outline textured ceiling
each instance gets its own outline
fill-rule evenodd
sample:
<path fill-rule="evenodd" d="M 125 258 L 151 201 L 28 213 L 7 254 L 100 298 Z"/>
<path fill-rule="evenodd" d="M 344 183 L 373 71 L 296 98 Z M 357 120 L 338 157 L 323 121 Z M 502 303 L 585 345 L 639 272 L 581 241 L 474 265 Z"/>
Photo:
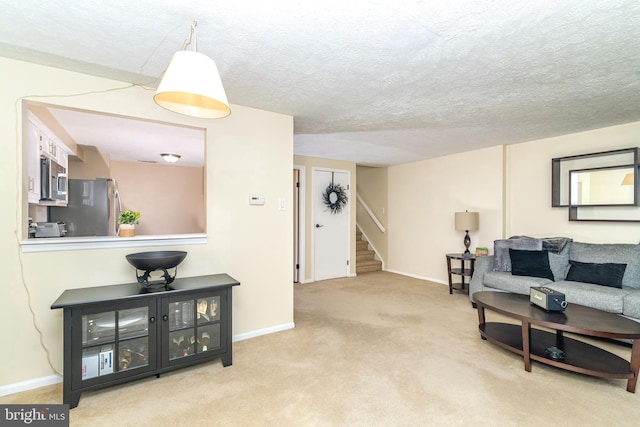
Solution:
<path fill-rule="evenodd" d="M 381 165 L 404 163 L 482 147 L 526 141 L 640 120 L 640 2 L 636 0 L 531 0 L 406 1 L 366 0 L 304 2 L 297 0 L 260 1 L 162 0 L 47 0 L 0 0 L 0 55 L 47 64 L 97 75 L 155 86 L 174 52 L 180 48 L 194 17 L 198 22 L 198 49 L 217 61 L 230 102 L 295 116 L 295 153 L 354 161 L 360 164 Z"/>

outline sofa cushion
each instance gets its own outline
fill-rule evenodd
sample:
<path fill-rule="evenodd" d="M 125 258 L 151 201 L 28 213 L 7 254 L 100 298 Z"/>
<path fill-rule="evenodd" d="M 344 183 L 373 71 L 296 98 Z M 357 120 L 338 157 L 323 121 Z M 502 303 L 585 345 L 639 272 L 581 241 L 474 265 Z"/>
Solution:
<path fill-rule="evenodd" d="M 494 271 L 509 272 L 511 271 L 511 261 L 509 253 L 509 249 L 530 250 L 542 250 L 542 239 L 524 238 L 522 239 L 503 239 L 494 241 Z"/>
<path fill-rule="evenodd" d="M 483 281 L 485 286 L 490 287 L 510 292 L 529 295 L 531 286 L 544 286 L 553 282 L 549 279 L 525 276 L 515 276 L 510 273 L 512 272 L 486 272 Z"/>
<path fill-rule="evenodd" d="M 550 280 L 554 280 L 554 276 L 549 263 L 548 251 L 544 250 L 540 251 L 520 250 L 510 248 L 509 251 L 511 263 L 511 271 L 514 276 L 527 276 L 545 278 Z"/>
<path fill-rule="evenodd" d="M 549 253 L 554 253 L 564 255 L 568 255 L 570 244 L 573 240 L 572 238 L 562 237 L 550 237 L 546 238 L 541 238 L 542 242 L 542 250 L 548 250 Z M 508 238 L 511 239 L 534 239 L 533 237 L 518 235 Z"/>
<path fill-rule="evenodd" d="M 565 294 L 567 303 L 572 303 L 587 306 L 609 312 L 622 314 L 624 305 L 623 301 L 626 295 L 635 291 L 632 291 L 587 283 L 567 281 L 559 281 L 548 286 L 554 290 Z"/>
<path fill-rule="evenodd" d="M 568 254 L 559 254 L 548 252 L 548 256 L 550 267 L 553 273 L 554 281 L 558 281 L 565 280 L 568 271 L 569 265 L 569 258 Z"/>
<path fill-rule="evenodd" d="M 640 320 L 640 292 L 630 292 L 624 296 L 623 301 L 623 310 L 622 314 L 626 316 L 632 317 Z"/>
<path fill-rule="evenodd" d="M 584 282 L 617 288 L 622 288 L 622 281 L 627 264 L 607 263 L 586 263 L 570 260 L 570 267 L 566 279 L 568 281 Z"/>
<path fill-rule="evenodd" d="M 594 244 L 577 242 L 573 241 L 570 248 L 569 259 L 576 261 L 590 263 L 614 263 L 627 264 L 623 278 L 622 283 L 623 288 L 627 287 L 629 288 L 640 289 L 640 245 L 634 244 Z"/>

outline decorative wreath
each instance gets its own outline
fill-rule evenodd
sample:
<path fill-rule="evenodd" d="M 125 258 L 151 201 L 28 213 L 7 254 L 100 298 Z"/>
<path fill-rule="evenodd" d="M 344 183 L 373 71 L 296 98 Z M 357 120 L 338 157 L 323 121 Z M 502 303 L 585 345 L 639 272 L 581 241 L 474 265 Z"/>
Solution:
<path fill-rule="evenodd" d="M 328 207 L 332 214 L 340 213 L 345 206 L 348 201 L 348 197 L 344 188 L 340 184 L 336 184 L 332 182 L 328 186 L 322 194 L 323 203 Z"/>

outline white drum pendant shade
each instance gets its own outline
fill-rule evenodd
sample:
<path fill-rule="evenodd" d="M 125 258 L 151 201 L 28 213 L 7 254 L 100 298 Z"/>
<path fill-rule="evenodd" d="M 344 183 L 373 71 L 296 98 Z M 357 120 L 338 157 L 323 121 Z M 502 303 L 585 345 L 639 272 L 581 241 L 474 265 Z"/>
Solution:
<path fill-rule="evenodd" d="M 231 113 L 229 105 L 216 64 L 212 59 L 196 51 L 189 51 L 183 50 L 175 53 L 154 96 L 154 101 L 163 108 L 185 115 L 202 118 L 224 118 Z"/>

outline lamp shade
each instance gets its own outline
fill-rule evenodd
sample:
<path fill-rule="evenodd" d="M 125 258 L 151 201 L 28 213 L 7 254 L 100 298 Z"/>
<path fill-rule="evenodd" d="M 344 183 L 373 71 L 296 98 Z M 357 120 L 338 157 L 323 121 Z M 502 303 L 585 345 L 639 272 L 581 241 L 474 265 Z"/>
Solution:
<path fill-rule="evenodd" d="M 216 64 L 212 59 L 203 54 L 196 51 L 181 50 L 175 53 L 154 96 L 154 101 L 163 108 L 185 115 L 201 118 L 224 118 L 231 113 L 229 105 Z"/>
<path fill-rule="evenodd" d="M 479 226 L 479 212 L 455 212 L 455 229 L 458 231 L 471 231 L 478 230 Z"/>
<path fill-rule="evenodd" d="M 633 185 L 634 183 L 634 174 L 632 173 L 627 173 L 624 177 L 622 183 L 621 181 L 621 185 Z"/>

